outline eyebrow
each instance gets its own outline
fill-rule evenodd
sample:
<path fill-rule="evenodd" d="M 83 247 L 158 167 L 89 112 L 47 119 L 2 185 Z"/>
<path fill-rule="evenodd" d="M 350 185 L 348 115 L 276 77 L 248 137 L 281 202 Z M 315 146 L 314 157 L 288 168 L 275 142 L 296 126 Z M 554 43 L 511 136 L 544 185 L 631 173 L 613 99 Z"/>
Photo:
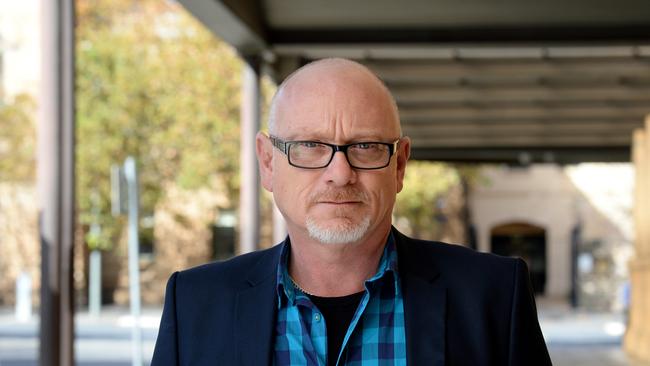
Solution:
<path fill-rule="evenodd" d="M 297 137 L 293 134 L 289 134 L 285 139 L 287 141 L 308 141 L 329 142 L 333 141 L 329 138 L 324 138 L 320 136 L 314 135 L 307 135 L 307 137 Z M 381 142 L 385 140 L 393 140 L 393 138 L 383 138 L 376 135 L 372 135 L 370 136 L 364 136 L 347 139 L 344 143 L 369 142 Z"/>

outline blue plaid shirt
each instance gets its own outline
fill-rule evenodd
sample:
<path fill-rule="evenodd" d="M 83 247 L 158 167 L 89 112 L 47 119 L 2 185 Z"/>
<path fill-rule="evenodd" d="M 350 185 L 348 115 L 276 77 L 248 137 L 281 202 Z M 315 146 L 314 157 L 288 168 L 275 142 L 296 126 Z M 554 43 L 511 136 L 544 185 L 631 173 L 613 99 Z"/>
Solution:
<path fill-rule="evenodd" d="M 327 341 L 326 324 L 319 310 L 303 292 L 294 287 L 288 275 L 287 264 L 290 248 L 288 240 L 282 251 L 277 273 L 278 314 L 275 328 L 274 365 L 279 366 L 297 366 L 301 365 L 318 366 L 327 366 L 327 357 L 337 357 L 337 365 L 355 366 L 378 365 L 406 365 L 406 343 L 403 301 L 397 267 L 397 253 L 392 232 L 388 239 L 376 273 L 373 277 L 365 281 L 365 292 L 348 328 L 339 355 L 327 355 Z"/>

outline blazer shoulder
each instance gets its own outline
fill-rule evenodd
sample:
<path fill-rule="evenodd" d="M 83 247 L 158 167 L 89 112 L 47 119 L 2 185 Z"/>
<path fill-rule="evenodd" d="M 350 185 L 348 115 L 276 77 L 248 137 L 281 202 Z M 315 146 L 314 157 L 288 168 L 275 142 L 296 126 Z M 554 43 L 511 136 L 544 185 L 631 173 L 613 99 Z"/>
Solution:
<path fill-rule="evenodd" d="M 400 234 L 398 249 L 399 260 L 408 268 L 426 268 L 432 271 L 436 271 L 448 277 L 455 278 L 471 278 L 475 279 L 485 278 L 486 280 L 512 278 L 517 270 L 518 258 L 505 257 L 490 253 L 479 252 L 461 245 L 451 244 L 441 242 L 413 239 Z"/>
<path fill-rule="evenodd" d="M 273 275 L 277 266 L 282 244 L 270 248 L 241 255 L 225 260 L 201 265 L 178 272 L 176 280 L 184 285 L 190 284 L 192 287 L 205 285 L 212 286 L 239 286 L 244 283 L 261 281 Z"/>

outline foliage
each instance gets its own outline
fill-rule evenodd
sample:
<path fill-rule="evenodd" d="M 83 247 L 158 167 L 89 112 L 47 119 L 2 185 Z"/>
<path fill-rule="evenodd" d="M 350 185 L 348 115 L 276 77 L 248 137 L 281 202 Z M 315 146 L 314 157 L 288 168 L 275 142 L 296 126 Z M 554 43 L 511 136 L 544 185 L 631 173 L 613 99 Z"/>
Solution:
<path fill-rule="evenodd" d="M 439 204 L 439 200 L 445 196 L 451 188 L 460 184 L 465 175 L 457 168 L 448 164 L 422 161 L 409 161 L 406 172 L 403 191 L 398 194 L 394 210 L 394 214 L 397 219 L 406 219 L 413 235 L 417 237 L 436 237 L 436 216 L 441 214 Z M 471 175 L 469 169 L 466 174 Z"/>
<path fill-rule="evenodd" d="M 36 145 L 35 122 L 34 114 L 35 114 L 35 101 L 28 95 L 18 95 L 10 102 L 4 105 L 0 105 L 0 181 L 25 182 L 33 182 L 35 178 L 35 165 Z"/>
<path fill-rule="evenodd" d="M 176 184 L 189 190 L 209 185 L 216 180 L 224 181 L 232 204 L 237 205 L 238 187 L 240 61 L 229 47 L 220 41 L 175 3 L 150 0 L 85 0 L 77 2 L 77 194 L 79 205 L 79 220 L 84 226 L 98 221 L 103 238 L 92 237 L 91 242 L 111 242 L 121 230 L 120 225 L 110 214 L 110 166 L 121 163 L 131 154 L 138 160 L 142 213 L 152 213 L 166 184 Z"/>
<path fill-rule="evenodd" d="M 109 249 L 122 228 L 122 222 L 110 215 L 110 168 L 112 164 L 121 164 L 128 155 L 134 155 L 139 163 L 142 213 L 152 213 L 167 184 L 175 184 L 189 190 L 209 186 L 217 179 L 226 185 L 232 209 L 238 204 L 239 176 L 239 114 L 241 62 L 232 49 L 220 41 L 175 3 L 155 0 L 79 0 L 77 4 L 77 59 L 77 191 L 79 222 L 86 227 L 96 224 L 100 228 L 86 232 L 85 239 L 90 248 Z M 408 220 L 414 232 L 435 231 L 434 218 L 438 213 L 437 201 L 464 177 L 473 176 L 446 164 L 412 161 L 408 165 L 404 190 L 397 197 L 395 216 Z M 0 107 L 0 180 L 33 181 L 35 172 L 35 127 L 33 121 L 34 103 L 29 97 L 21 96 L 11 103 Z M 264 116 L 274 88 L 267 80 L 263 80 L 262 87 Z M 269 195 L 262 195 L 266 222 L 272 216 Z"/>

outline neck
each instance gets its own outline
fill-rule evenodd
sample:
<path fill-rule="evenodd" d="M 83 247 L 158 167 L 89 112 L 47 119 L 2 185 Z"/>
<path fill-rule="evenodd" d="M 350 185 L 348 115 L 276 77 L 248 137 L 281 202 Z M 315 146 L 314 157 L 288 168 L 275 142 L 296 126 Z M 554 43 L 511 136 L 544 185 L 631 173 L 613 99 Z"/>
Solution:
<path fill-rule="evenodd" d="M 298 285 L 307 292 L 314 295 L 324 297 L 332 297 L 343 296 L 359 292 L 364 290 L 364 281 L 375 275 L 390 229 L 390 225 L 384 230 L 372 230 L 373 234 L 359 242 L 343 244 L 325 244 L 306 238 L 302 238 L 298 235 L 290 235 L 292 245 L 288 266 L 289 274 Z"/>

